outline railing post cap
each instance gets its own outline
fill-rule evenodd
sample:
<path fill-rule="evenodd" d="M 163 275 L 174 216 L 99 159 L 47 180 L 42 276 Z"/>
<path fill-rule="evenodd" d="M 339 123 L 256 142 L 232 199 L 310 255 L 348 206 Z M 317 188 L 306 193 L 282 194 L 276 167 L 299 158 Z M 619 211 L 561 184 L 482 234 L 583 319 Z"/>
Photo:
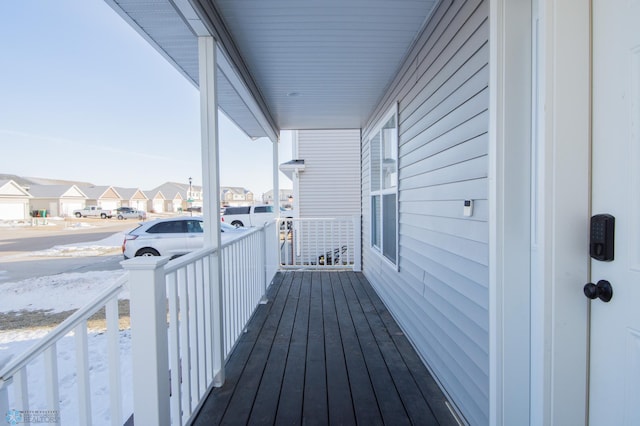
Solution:
<path fill-rule="evenodd" d="M 8 385 L 12 384 L 13 380 L 13 377 L 8 377 L 10 378 L 0 378 L 0 390 L 1 390 L 5 389 Z"/>
<path fill-rule="evenodd" d="M 120 262 L 124 270 L 154 270 L 162 267 L 172 259 L 168 256 L 143 256 L 141 257 L 137 257 Z"/>

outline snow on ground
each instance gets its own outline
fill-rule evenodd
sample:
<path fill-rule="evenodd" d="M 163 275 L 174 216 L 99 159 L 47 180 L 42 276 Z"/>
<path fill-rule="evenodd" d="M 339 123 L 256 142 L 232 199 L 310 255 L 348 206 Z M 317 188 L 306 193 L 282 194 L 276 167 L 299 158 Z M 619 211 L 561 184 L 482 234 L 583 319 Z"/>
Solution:
<path fill-rule="evenodd" d="M 64 221 L 64 218 L 60 217 L 49 217 L 45 218 L 34 218 L 26 220 L 0 220 L 0 228 L 16 228 L 36 226 L 56 226 L 55 222 Z"/>
<path fill-rule="evenodd" d="M 123 270 L 116 271 L 98 271 L 83 273 L 69 273 L 33 278 L 15 282 L 2 283 L 2 296 L 0 300 L 0 312 L 19 311 L 23 309 L 30 310 L 49 310 L 53 312 L 61 312 L 79 308 L 90 302 L 93 298 L 111 285 L 119 278 L 125 274 Z M 118 253 L 123 239 L 123 233 L 118 233 L 99 241 L 56 246 L 47 250 L 31 252 L 28 256 L 39 257 L 72 257 L 97 256 Z"/>
<path fill-rule="evenodd" d="M 125 272 L 120 270 L 79 273 L 69 273 L 29 279 L 2 285 L 2 297 L 0 297 L 0 312 L 46 310 L 53 312 L 60 312 L 79 308 L 87 303 L 122 276 Z M 91 389 L 91 402 L 93 418 L 96 425 L 109 424 L 109 372 L 107 360 L 106 335 L 98 332 L 90 332 L 88 336 Z M 72 332 L 57 343 L 60 408 L 61 425 L 77 425 L 78 402 L 75 366 L 76 350 Z M 0 330 L 0 369 L 11 359 L 23 353 L 40 340 L 49 330 L 36 329 Z M 45 376 L 42 356 L 27 366 L 29 397 L 29 407 L 14 407 L 15 400 L 10 386 L 10 408 L 20 411 L 47 410 L 44 391 Z M 131 342 L 129 330 L 120 331 L 121 376 L 122 380 L 123 424 L 132 411 L 131 378 Z M 118 234 L 98 242 L 60 246 L 33 254 L 39 256 L 59 256 L 63 253 L 73 253 L 90 248 L 101 251 L 118 248 L 122 240 L 122 234 Z M 120 297 L 128 298 L 128 294 L 124 293 Z"/>
<path fill-rule="evenodd" d="M 96 226 L 86 222 L 75 222 L 77 223 L 72 223 L 65 227 L 64 229 L 68 231 L 72 231 L 82 229 L 92 228 Z"/>
<path fill-rule="evenodd" d="M 48 217 L 46 218 L 35 218 L 28 220 L 0 220 L 0 228 L 5 229 L 17 229 L 36 226 L 36 227 L 49 226 L 51 227 L 64 225 L 64 230 L 68 230 L 71 231 L 96 227 L 93 224 L 85 222 L 66 222 L 65 218 L 61 217 Z"/>
<path fill-rule="evenodd" d="M 116 280 L 124 275 L 125 271 L 96 271 L 84 273 L 69 273 L 28 279 L 16 282 L 2 284 L 2 296 L 0 300 L 0 312 L 5 313 L 13 311 L 28 310 L 28 311 L 43 310 L 55 313 L 78 309 L 88 303 L 105 289 L 112 285 Z"/>
<path fill-rule="evenodd" d="M 28 256 L 41 257 L 82 257 L 97 256 L 120 253 L 122 244 L 124 239 L 124 233 L 120 232 L 104 239 L 94 242 L 78 243 L 67 245 L 59 245 L 49 249 L 45 250 L 31 252 Z"/>
<path fill-rule="evenodd" d="M 90 333 L 88 337 L 90 374 L 91 406 L 93 425 L 110 425 L 109 397 L 109 370 L 107 360 L 107 352 L 106 335 L 102 333 Z M 75 340 L 71 332 L 57 343 L 58 367 L 58 375 L 61 425 L 73 425 L 80 424 L 78 417 L 78 392 L 75 367 L 76 361 Z M 47 407 L 45 395 L 45 374 L 43 357 L 41 356 L 27 366 L 27 378 L 29 393 L 29 407 L 16 407 L 10 386 L 10 409 L 21 411 L 50 411 L 52 408 Z M 121 425 L 127 420 L 133 411 L 132 393 L 131 336 L 129 330 L 120 331 L 120 366 L 121 370 L 123 415 L 121 421 Z M 31 330 L 27 331 L 18 331 L 0 332 L 0 367 L 4 364 L 3 359 L 25 352 L 42 337 L 46 335 L 47 330 Z"/>

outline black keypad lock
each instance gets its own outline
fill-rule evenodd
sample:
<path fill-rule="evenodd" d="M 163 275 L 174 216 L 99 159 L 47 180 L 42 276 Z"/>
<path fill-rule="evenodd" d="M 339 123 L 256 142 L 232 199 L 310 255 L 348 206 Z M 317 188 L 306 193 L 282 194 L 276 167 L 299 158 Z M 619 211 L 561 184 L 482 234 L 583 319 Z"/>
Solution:
<path fill-rule="evenodd" d="M 614 245 L 615 219 L 612 215 L 606 214 L 597 214 L 599 215 L 592 216 L 590 228 L 590 256 L 594 259 L 602 261 L 610 261 L 614 260 Z"/>

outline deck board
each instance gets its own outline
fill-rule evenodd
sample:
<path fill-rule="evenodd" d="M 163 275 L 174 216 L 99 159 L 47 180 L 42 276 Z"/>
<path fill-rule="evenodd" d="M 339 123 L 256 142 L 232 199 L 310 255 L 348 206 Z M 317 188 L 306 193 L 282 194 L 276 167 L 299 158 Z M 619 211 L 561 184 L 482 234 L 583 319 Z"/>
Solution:
<path fill-rule="evenodd" d="M 429 424 L 435 424 L 436 420 L 429 406 L 424 403 L 424 398 L 422 394 L 391 337 L 390 331 L 382 321 L 378 310 L 372 301 L 358 277 L 352 275 L 352 282 L 360 299 L 366 304 L 365 315 L 390 374 L 400 398 L 409 418 L 414 425 L 423 422 Z"/>
<path fill-rule="evenodd" d="M 366 366 L 369 372 L 369 376 L 375 392 L 377 401 L 384 423 L 401 426 L 410 424 L 408 417 L 387 366 L 365 315 L 367 311 L 373 310 L 373 305 L 365 298 L 359 298 L 357 291 L 357 278 L 348 273 L 348 285 L 344 286 L 351 313 L 354 320 L 354 326 L 360 342 Z"/>
<path fill-rule="evenodd" d="M 305 380 L 303 404 L 303 416 L 306 425 L 328 425 L 327 385 L 326 380 L 327 373 L 326 369 L 322 296 L 322 287 L 321 276 L 319 272 L 312 272 L 307 344 L 307 349 L 305 371 Z"/>
<path fill-rule="evenodd" d="M 326 369 L 331 374 L 327 374 L 327 389 L 329 424 L 355 424 L 355 419 L 348 371 L 345 361 L 344 344 L 340 330 L 333 291 L 332 278 L 335 274 L 322 274 L 322 283 L 323 316 L 325 329 Z"/>
<path fill-rule="evenodd" d="M 237 424 L 340 425 L 363 424 L 369 425 L 388 424 L 457 425 L 446 404 L 446 400 L 439 388 L 384 305 L 361 273 L 345 272 L 288 272 L 278 274 L 268 292 L 269 304 L 259 306 L 226 365 L 226 379 L 224 387 L 213 389 L 194 420 L 193 425 Z"/>
<path fill-rule="evenodd" d="M 305 367 L 307 344 L 307 336 L 311 282 L 311 275 L 293 272 L 300 281 L 301 285 L 294 326 L 288 354 L 281 392 L 279 396 L 276 424 L 298 424 L 302 417 L 304 378 L 305 380 Z"/>
<path fill-rule="evenodd" d="M 270 310 L 263 324 L 250 356 L 247 360 L 237 385 L 244 392 L 234 392 L 227 408 L 222 424 L 247 424 L 253 405 L 267 362 L 275 336 L 278 324 L 283 313 L 291 281 L 284 279 Z"/>
<path fill-rule="evenodd" d="M 358 275 L 358 278 L 365 283 L 364 287 L 388 331 L 407 367 L 413 376 L 416 384 L 419 388 L 432 411 L 438 424 L 444 426 L 451 426 L 458 425 L 458 423 L 447 406 L 447 400 L 437 383 L 424 365 L 406 337 L 372 287 L 362 275 Z"/>
<path fill-rule="evenodd" d="M 283 313 L 279 323 L 271 351 L 269 355 L 265 369 L 251 413 L 249 424 L 273 424 L 276 417 L 279 397 L 286 364 L 289 347 L 292 335 L 300 289 L 300 281 L 294 280 L 290 288 L 287 296 Z"/>
<path fill-rule="evenodd" d="M 343 287 L 348 283 L 348 277 L 344 274 L 333 274 L 332 278 L 334 298 L 340 327 L 346 364 L 348 371 L 355 416 L 358 424 L 373 425 L 383 425 L 382 417 L 378 407 L 376 396 L 372 385 L 358 338 Z"/>

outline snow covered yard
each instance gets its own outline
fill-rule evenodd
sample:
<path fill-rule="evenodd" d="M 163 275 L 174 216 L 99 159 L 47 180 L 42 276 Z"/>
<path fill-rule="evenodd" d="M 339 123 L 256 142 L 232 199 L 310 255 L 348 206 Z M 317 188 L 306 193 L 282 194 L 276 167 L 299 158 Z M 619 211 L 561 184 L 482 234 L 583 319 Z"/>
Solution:
<path fill-rule="evenodd" d="M 4 316 L 11 315 L 19 319 L 20 316 L 38 312 L 44 315 L 75 310 L 85 305 L 124 274 L 123 270 L 80 273 L 69 273 L 28 279 L 15 282 L 1 283 L 0 314 Z M 88 337 L 92 418 L 96 425 L 109 424 L 109 372 L 107 360 L 107 339 L 102 329 L 90 330 Z M 62 426 L 78 424 L 78 392 L 76 380 L 76 343 L 71 332 L 57 344 L 60 417 Z M 6 323 L 0 325 L 0 369 L 13 358 L 25 352 L 49 332 L 52 328 L 13 327 Z M 45 376 L 43 357 L 40 356 L 26 368 L 29 393 L 29 407 L 17 407 L 10 388 L 10 409 L 21 411 L 50 411 L 46 405 L 44 392 Z M 118 248 L 122 240 L 122 233 L 98 242 L 56 247 L 32 254 L 39 257 L 82 256 L 111 253 Z M 131 377 L 131 341 L 130 330 L 120 330 L 120 349 L 123 413 L 122 424 L 132 413 Z M 120 293 L 119 298 L 128 299 L 127 291 Z M 0 413 L 1 417 L 5 418 L 5 413 Z"/>
<path fill-rule="evenodd" d="M 88 337 L 89 343 L 89 355 L 92 417 L 95 425 L 110 425 L 109 400 L 109 371 L 107 363 L 107 353 L 106 334 L 98 332 L 91 332 Z M 75 342 L 72 333 L 61 340 L 57 345 L 60 409 L 61 425 L 77 425 L 78 405 L 78 393 L 75 368 L 76 355 Z M 43 357 L 39 357 L 27 367 L 29 398 L 29 407 L 17 407 L 13 402 L 13 396 L 10 392 L 10 408 L 19 411 L 49 411 L 45 401 L 45 374 Z M 12 357 L 19 355 L 27 350 L 50 330 L 37 329 L 39 330 L 16 330 L 0 332 L 0 365 Z M 122 425 L 133 411 L 131 383 L 131 338 L 129 330 L 122 330 L 120 334 L 120 349 L 123 415 Z"/>

